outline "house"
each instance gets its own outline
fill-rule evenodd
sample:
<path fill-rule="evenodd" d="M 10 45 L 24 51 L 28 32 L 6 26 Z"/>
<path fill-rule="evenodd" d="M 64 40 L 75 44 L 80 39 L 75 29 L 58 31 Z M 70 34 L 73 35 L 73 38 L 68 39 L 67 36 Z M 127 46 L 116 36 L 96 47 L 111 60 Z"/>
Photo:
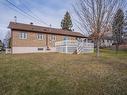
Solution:
<path fill-rule="evenodd" d="M 18 53 L 30 53 L 47 52 L 63 52 L 67 53 L 70 49 L 71 54 L 72 53 L 78 50 L 76 49 L 79 48 L 81 53 L 81 50 L 83 50 L 83 46 L 87 46 L 81 43 L 80 44 L 77 42 L 82 42 L 86 41 L 87 37 L 86 37 L 80 33 L 79 32 L 75 32 L 59 29 L 47 27 L 38 26 L 31 24 L 27 24 L 12 22 L 10 22 L 9 27 L 11 30 L 11 38 L 12 36 L 11 49 L 13 54 Z M 80 45 L 80 49 L 79 47 L 76 47 Z M 90 43 L 89 44 L 90 46 Z"/>
<path fill-rule="evenodd" d="M 106 32 L 102 38 L 101 40 L 100 47 L 104 48 L 108 48 L 112 47 L 112 46 L 114 42 L 112 36 L 112 32 Z"/>
<path fill-rule="evenodd" d="M 119 50 L 127 50 L 127 31 L 124 31 L 122 35 L 122 43 L 119 47 Z"/>
<path fill-rule="evenodd" d="M 0 52 L 2 50 L 3 46 L 3 44 L 1 40 L 0 41 Z"/>
<path fill-rule="evenodd" d="M 113 40 L 112 36 L 112 32 L 108 31 L 110 32 L 106 32 L 102 35 L 101 36 L 99 39 L 100 39 L 100 45 L 99 43 L 100 47 L 101 48 L 110 48 L 112 46 L 114 41 Z M 96 38 L 97 40 L 98 34 L 96 33 L 94 33 L 90 35 L 91 40 L 92 38 L 91 42 L 94 42 L 95 47 L 97 47 L 96 42 Z M 90 40 L 89 41 L 90 43 Z"/>
<path fill-rule="evenodd" d="M 104 36 L 101 40 L 100 47 L 103 48 L 111 48 L 113 44 L 113 42 L 114 42 L 112 37 L 110 37 Z"/>
<path fill-rule="evenodd" d="M 123 39 L 123 43 L 126 43 L 127 45 L 127 31 L 122 33 L 124 34 L 122 35 Z"/>

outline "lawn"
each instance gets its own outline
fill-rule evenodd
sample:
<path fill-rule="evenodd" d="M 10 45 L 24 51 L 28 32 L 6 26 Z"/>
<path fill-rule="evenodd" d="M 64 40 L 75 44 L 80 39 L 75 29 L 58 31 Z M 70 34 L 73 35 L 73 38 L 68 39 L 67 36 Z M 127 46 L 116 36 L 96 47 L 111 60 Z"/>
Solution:
<path fill-rule="evenodd" d="M 56 53 L 52 53 L 32 54 L 28 54 L 8 55 L 0 54 L 0 95 L 127 95 L 127 52 L 120 51 L 118 55 L 117 56 L 114 51 L 106 50 L 102 50 L 101 57 L 96 59 L 95 54 L 70 55 Z"/>

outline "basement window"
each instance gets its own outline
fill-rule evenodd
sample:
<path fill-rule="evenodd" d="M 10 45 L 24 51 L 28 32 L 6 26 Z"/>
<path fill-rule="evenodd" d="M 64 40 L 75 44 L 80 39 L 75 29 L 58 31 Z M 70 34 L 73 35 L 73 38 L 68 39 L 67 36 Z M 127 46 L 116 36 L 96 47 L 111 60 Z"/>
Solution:
<path fill-rule="evenodd" d="M 38 51 L 43 51 L 45 49 L 41 48 L 38 48 Z"/>

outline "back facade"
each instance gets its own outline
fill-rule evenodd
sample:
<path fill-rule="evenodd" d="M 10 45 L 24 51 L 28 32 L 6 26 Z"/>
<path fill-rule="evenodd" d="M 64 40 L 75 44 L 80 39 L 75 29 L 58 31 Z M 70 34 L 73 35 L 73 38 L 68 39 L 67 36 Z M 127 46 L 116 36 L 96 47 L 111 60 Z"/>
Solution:
<path fill-rule="evenodd" d="M 60 29 L 51 28 L 38 26 L 28 24 L 24 24 L 12 22 L 9 25 L 9 27 L 11 30 L 12 43 L 11 48 L 12 46 L 12 52 L 13 54 L 18 53 L 29 53 L 46 52 L 56 52 L 56 48 L 55 43 L 61 41 L 71 40 L 75 40 L 83 38 L 87 38 L 85 36 L 80 33 L 76 32 L 68 31 Z"/>

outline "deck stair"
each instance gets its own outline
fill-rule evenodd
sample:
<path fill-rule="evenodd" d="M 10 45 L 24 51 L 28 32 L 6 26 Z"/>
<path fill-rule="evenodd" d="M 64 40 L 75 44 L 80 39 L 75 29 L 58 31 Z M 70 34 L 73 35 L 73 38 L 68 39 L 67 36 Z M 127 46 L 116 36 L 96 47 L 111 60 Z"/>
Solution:
<path fill-rule="evenodd" d="M 77 51 L 76 49 L 77 52 L 75 53 L 79 54 L 83 51 L 84 47 L 84 43 L 82 41 L 77 47 Z"/>

